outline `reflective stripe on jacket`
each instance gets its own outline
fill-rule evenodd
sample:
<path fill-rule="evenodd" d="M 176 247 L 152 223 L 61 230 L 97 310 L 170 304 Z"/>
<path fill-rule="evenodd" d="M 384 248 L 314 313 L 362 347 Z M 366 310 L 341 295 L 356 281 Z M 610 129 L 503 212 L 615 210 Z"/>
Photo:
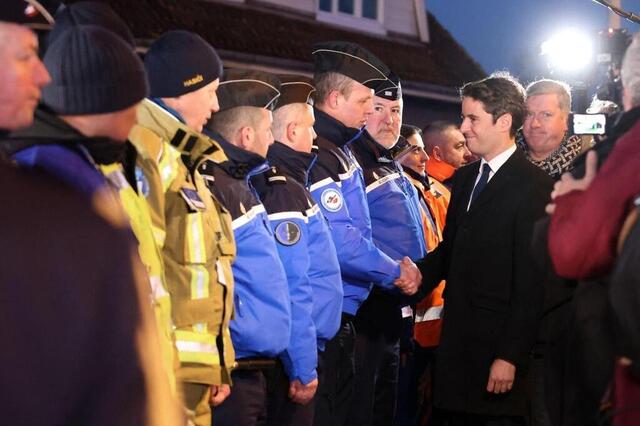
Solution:
<path fill-rule="evenodd" d="M 236 288 L 234 300 L 235 316 L 230 325 L 237 359 L 252 357 L 275 357 L 284 351 L 288 344 L 290 336 L 291 318 L 290 301 L 286 274 L 280 259 L 267 214 L 250 182 L 252 176 L 264 172 L 267 168 L 264 158 L 234 146 L 226 141 L 219 135 L 210 133 L 222 148 L 227 158 L 227 161 L 204 161 L 199 166 L 200 171 L 207 181 L 209 189 L 231 214 L 233 230 L 237 247 L 237 256 L 233 266 Z"/>
<path fill-rule="evenodd" d="M 200 157 L 208 155 L 223 159 L 224 155 L 215 142 L 203 135 L 193 131 L 164 109 L 150 100 L 144 100 L 138 110 L 138 124 L 131 132 L 130 139 L 139 152 L 142 172 L 138 183 L 140 187 L 148 186 L 146 196 L 151 208 L 156 241 L 162 249 L 167 286 L 171 295 L 177 349 L 180 366 L 177 375 L 180 381 L 208 384 L 230 383 L 230 369 L 234 367 L 235 357 L 228 326 L 232 312 L 233 280 L 230 266 L 235 254 L 229 214 L 211 196 L 200 174 L 189 166 Z"/>
<path fill-rule="evenodd" d="M 323 350 L 325 342 L 333 337 L 337 331 L 340 323 L 342 303 L 342 285 L 336 251 L 326 221 L 306 188 L 307 172 L 315 160 L 315 154 L 298 152 L 277 141 L 269 149 L 268 158 L 272 169 L 252 180 L 268 213 L 280 257 L 285 267 L 291 300 L 292 323 L 290 343 L 281 358 L 289 380 L 298 379 L 305 384 L 316 378 L 317 350 Z"/>
<path fill-rule="evenodd" d="M 394 288 L 393 281 L 401 275 L 399 265 L 372 242 L 371 219 L 365 193 L 362 171 L 347 145 L 360 134 L 357 130 L 348 128 L 321 111 L 316 110 L 316 123 L 314 127 L 318 137 L 315 141 L 319 148 L 317 161 L 309 174 L 310 192 L 328 221 L 340 264 L 344 291 L 343 312 L 354 315 L 362 303 L 367 297 L 374 283 L 388 289 Z"/>

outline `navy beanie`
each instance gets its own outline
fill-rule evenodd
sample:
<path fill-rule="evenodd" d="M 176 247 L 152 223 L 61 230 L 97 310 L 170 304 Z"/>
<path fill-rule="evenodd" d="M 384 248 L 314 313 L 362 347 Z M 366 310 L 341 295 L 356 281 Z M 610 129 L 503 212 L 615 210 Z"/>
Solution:
<path fill-rule="evenodd" d="M 97 1 L 82 1 L 64 6 L 57 11 L 54 18 L 55 22 L 54 26 L 47 36 L 47 45 L 51 44 L 63 33 L 74 26 L 81 25 L 94 25 L 108 30 L 118 35 L 132 47 L 130 48 L 135 48 L 135 40 L 129 28 L 124 22 L 113 10 L 108 4 Z"/>
<path fill-rule="evenodd" d="M 166 32 L 150 46 L 144 60 L 150 84 L 151 97 L 158 98 L 168 98 L 177 97 L 199 89 L 221 77 L 222 73 L 222 62 L 213 47 L 197 34 L 181 30 Z"/>
<path fill-rule="evenodd" d="M 139 102 L 147 96 L 148 88 L 143 64 L 131 48 L 121 38 L 109 31 L 92 25 L 72 27 L 57 38 L 47 51 L 43 61 L 53 81 L 42 89 L 42 101 L 59 115 L 83 115 L 107 113 L 123 110 Z"/>

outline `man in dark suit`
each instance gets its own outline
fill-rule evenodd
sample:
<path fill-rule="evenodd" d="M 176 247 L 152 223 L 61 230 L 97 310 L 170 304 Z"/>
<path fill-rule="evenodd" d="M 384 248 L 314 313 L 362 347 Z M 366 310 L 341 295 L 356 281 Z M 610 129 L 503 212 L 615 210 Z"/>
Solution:
<path fill-rule="evenodd" d="M 515 146 L 515 133 L 522 125 L 525 113 L 523 87 L 508 74 L 497 74 L 480 81 L 466 84 L 461 90 L 463 120 L 461 128 L 471 152 L 482 159 L 459 169 L 453 179 L 451 200 L 445 226 L 443 240 L 437 249 L 417 263 L 423 277 L 422 293 L 431 291 L 443 279 L 448 280 L 444 296 L 446 303 L 441 340 L 436 359 L 434 387 L 434 404 L 441 410 L 444 425 L 524 425 L 529 411 L 526 376 L 530 353 L 536 335 L 537 321 L 542 305 L 542 286 L 533 273 L 530 251 L 533 222 L 543 215 L 552 181 L 546 174 L 531 164 Z"/>

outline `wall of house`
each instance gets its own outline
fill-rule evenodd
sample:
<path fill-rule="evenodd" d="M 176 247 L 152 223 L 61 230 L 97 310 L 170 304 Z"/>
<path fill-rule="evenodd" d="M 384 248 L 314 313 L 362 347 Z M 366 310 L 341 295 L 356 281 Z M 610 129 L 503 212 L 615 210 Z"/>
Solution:
<path fill-rule="evenodd" d="M 437 120 L 447 120 L 460 124 L 460 104 L 416 97 L 404 95 L 403 123 L 410 124 L 423 128 L 427 124 Z"/>
<path fill-rule="evenodd" d="M 386 29 L 393 32 L 405 34 L 418 38 L 418 30 L 416 20 L 416 14 L 414 4 L 414 0 L 384 0 L 384 25 Z"/>

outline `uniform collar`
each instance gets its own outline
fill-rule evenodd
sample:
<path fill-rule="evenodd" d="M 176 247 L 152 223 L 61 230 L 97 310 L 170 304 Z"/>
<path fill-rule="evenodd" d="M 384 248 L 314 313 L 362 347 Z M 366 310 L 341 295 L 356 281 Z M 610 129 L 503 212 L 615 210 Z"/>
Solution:
<path fill-rule="evenodd" d="M 149 99 L 144 99 L 138 108 L 138 124 L 147 128 L 164 140 L 168 142 L 176 149 L 184 154 L 188 154 L 196 167 L 204 159 L 210 160 L 219 163 L 226 161 L 227 159 L 217 142 L 203 134 L 195 131 L 190 128 L 185 124 L 165 106 Z"/>
<path fill-rule="evenodd" d="M 280 142 L 276 141 L 269 149 L 267 156 L 270 165 L 276 166 L 282 170 L 287 174 L 300 183 L 306 184 L 308 172 L 313 165 L 317 156 L 313 153 L 299 152 Z"/>
<path fill-rule="evenodd" d="M 361 166 L 366 169 L 376 168 L 382 166 L 393 166 L 394 162 L 390 151 L 375 141 L 373 137 L 365 130 L 357 140 L 351 147 Z"/>
<path fill-rule="evenodd" d="M 209 130 L 205 130 L 212 138 L 216 140 L 219 145 L 222 149 L 228 160 L 220 163 L 221 168 L 228 174 L 237 179 L 244 179 L 267 170 L 269 165 L 264 157 L 238 147 L 225 140 L 220 134 Z"/>
<path fill-rule="evenodd" d="M 429 190 L 430 186 L 427 175 L 422 175 L 416 172 L 412 169 L 403 165 L 402 167 L 404 172 L 413 180 L 418 182 L 425 188 Z"/>
<path fill-rule="evenodd" d="M 444 182 L 452 177 L 456 170 L 453 166 L 443 161 L 435 159 L 433 156 L 430 156 L 426 164 L 426 169 L 428 174 L 433 177 L 440 182 Z"/>
<path fill-rule="evenodd" d="M 315 118 L 315 122 L 314 129 L 319 136 L 327 140 L 337 146 L 342 147 L 349 144 L 358 138 L 363 131 L 364 128 L 360 129 L 351 128 L 346 126 L 337 120 L 317 108 L 314 108 Z"/>
<path fill-rule="evenodd" d="M 33 124 L 27 128 L 11 133 L 5 142 L 1 142 L 3 151 L 10 155 L 32 146 L 41 145 L 63 145 L 73 149 L 80 147 L 83 151 L 88 153 L 92 160 L 98 164 L 109 164 L 120 162 L 124 159 L 126 144 L 104 137 L 95 137 L 91 138 L 83 135 L 61 119 L 53 111 L 42 105 L 35 110 Z"/>

